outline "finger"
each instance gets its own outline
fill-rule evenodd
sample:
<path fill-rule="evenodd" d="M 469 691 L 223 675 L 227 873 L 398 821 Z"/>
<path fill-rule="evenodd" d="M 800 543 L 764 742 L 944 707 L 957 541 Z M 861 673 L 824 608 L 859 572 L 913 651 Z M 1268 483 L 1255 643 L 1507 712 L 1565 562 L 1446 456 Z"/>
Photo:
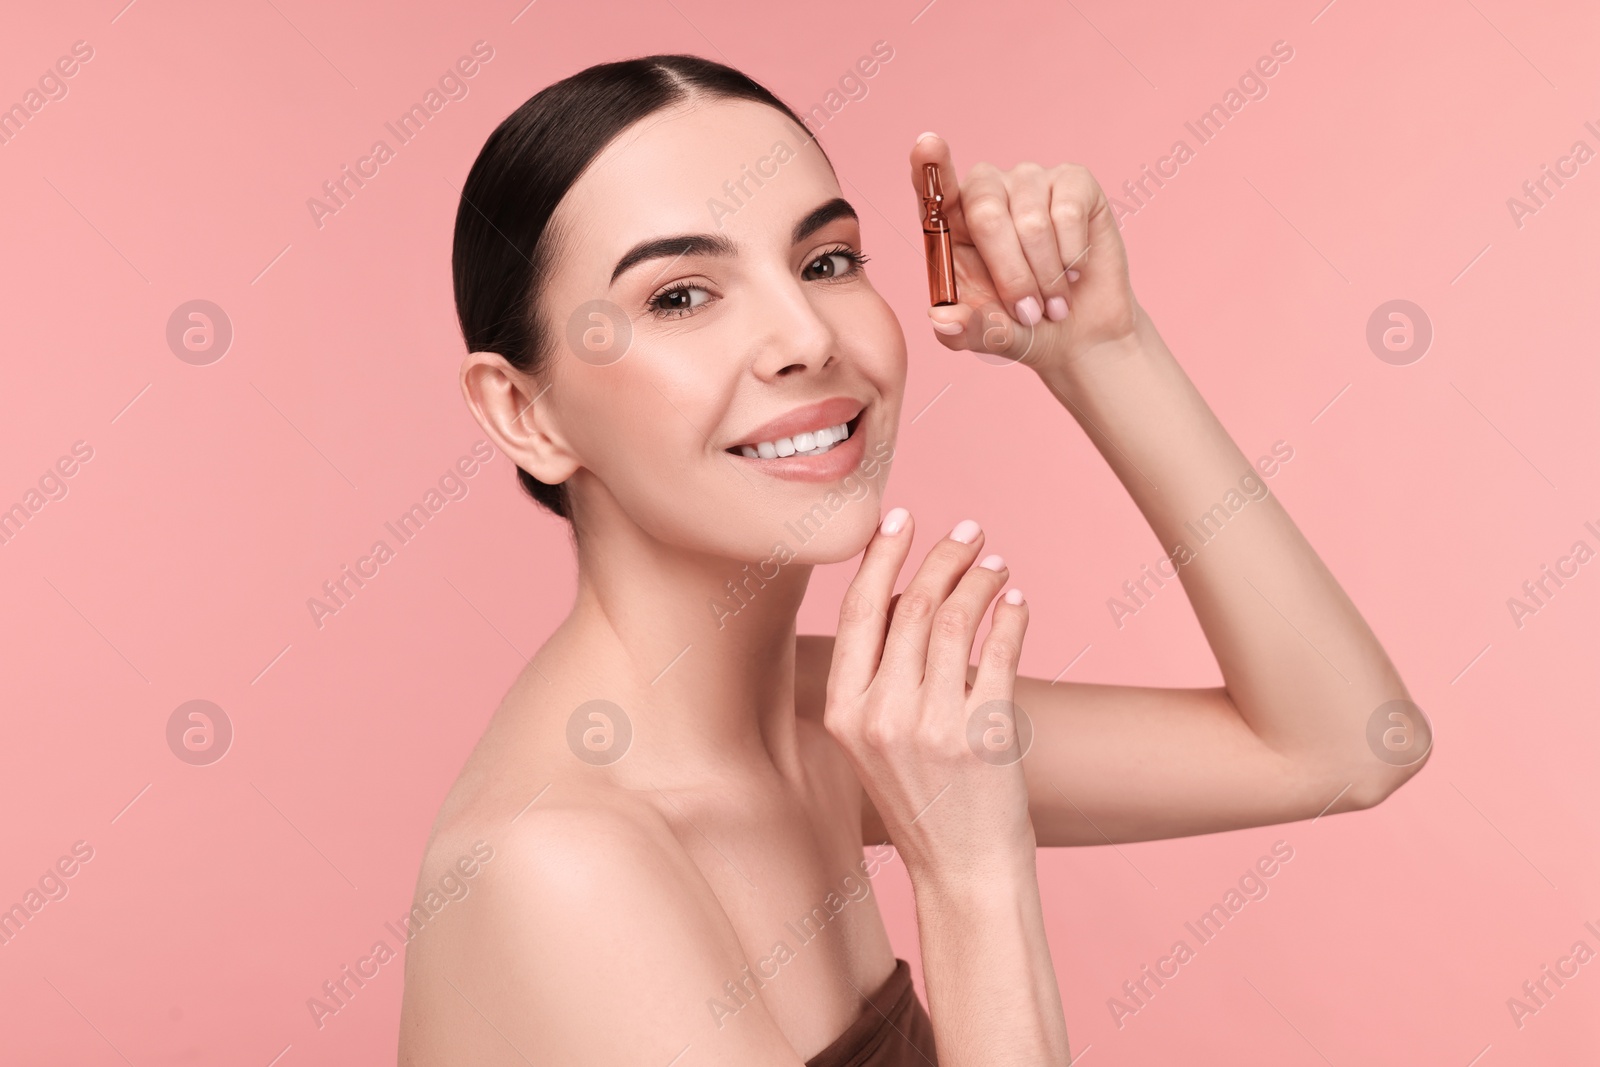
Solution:
<path fill-rule="evenodd" d="M 963 335 L 949 339 L 958 343 L 953 346 L 999 357 L 1001 361 L 1031 365 L 1040 359 L 1047 346 L 1035 344 L 1040 335 L 1039 328 L 1018 322 L 1013 316 L 1016 312 L 1006 313 L 996 302 L 986 302 L 981 308 L 975 309 L 968 319 Z"/>
<path fill-rule="evenodd" d="M 1104 194 L 1088 169 L 1075 165 L 1060 167 L 1051 183 L 1049 211 L 1063 270 L 1069 272 L 1065 280 L 1076 282 L 1085 274 L 1091 274 L 1089 229 L 1091 216 Z"/>
<path fill-rule="evenodd" d="M 925 679 L 928 683 L 943 685 L 964 696 L 967 672 L 977 631 L 990 603 L 1000 591 L 1009 572 L 1003 559 L 997 555 L 988 555 L 961 577 L 955 589 L 935 613 L 929 641 Z"/>
<path fill-rule="evenodd" d="M 943 200 L 939 206 L 950 225 L 953 240 L 963 243 L 971 243 L 962 211 L 959 183 L 949 145 L 935 133 L 924 133 L 913 146 L 910 153 L 912 185 L 919 217 L 922 211 L 922 199 L 925 193 L 924 163 L 934 163 L 938 168 Z"/>
<path fill-rule="evenodd" d="M 930 632 L 935 613 L 976 558 L 982 543 L 981 529 L 971 520 L 964 520 L 932 548 L 901 595 L 883 644 L 882 659 L 876 677 L 895 685 L 920 686 L 924 676 Z"/>
<path fill-rule="evenodd" d="M 850 703 L 867 689 L 877 669 L 887 630 L 894 586 L 910 548 L 913 522 L 905 508 L 895 508 L 888 513 L 866 548 L 860 568 L 844 594 L 830 668 L 828 687 L 829 705 L 837 698 Z"/>
<path fill-rule="evenodd" d="M 1013 215 L 1013 207 L 1003 175 L 990 164 L 979 163 L 972 168 L 961 192 L 966 225 L 973 245 L 977 248 L 992 279 L 1003 307 L 1020 323 L 1032 327 L 1042 319 L 1043 302 L 1038 283 L 1020 242 Z"/>
<path fill-rule="evenodd" d="M 1052 213 L 1053 176 L 1037 163 L 1025 162 L 1017 165 L 1006 177 L 1012 220 L 1017 237 L 1038 289 L 1045 317 L 1055 322 L 1066 317 L 1068 303 L 1068 280 L 1062 259 Z"/>
<path fill-rule="evenodd" d="M 1028 607 L 1019 589 L 1013 588 L 995 604 L 991 628 L 982 645 L 971 695 L 973 700 L 980 703 L 993 700 L 1012 701 L 1022 643 L 1028 620 Z"/>
<path fill-rule="evenodd" d="M 953 305 L 930 307 L 928 311 L 930 322 L 940 343 L 949 350 L 969 350 L 980 344 L 974 338 L 982 336 L 982 317 L 979 310 L 967 304 L 958 303 Z"/>

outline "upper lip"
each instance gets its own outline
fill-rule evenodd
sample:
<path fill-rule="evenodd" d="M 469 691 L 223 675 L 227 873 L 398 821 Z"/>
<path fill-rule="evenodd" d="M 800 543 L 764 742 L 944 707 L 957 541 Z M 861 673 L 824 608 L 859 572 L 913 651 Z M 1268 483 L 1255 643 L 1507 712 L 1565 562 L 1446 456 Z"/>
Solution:
<path fill-rule="evenodd" d="M 857 417 L 866 406 L 862 401 L 848 397 L 835 397 L 793 409 L 785 414 L 754 428 L 732 446 L 753 445 L 763 442 L 775 442 L 779 439 L 848 422 Z"/>

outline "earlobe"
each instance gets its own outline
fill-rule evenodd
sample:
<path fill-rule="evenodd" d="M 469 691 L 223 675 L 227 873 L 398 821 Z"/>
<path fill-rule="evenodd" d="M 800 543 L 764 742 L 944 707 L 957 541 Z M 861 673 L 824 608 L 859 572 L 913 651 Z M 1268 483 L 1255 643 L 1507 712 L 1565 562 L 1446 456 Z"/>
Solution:
<path fill-rule="evenodd" d="M 567 447 L 557 424 L 550 384 L 513 366 L 498 352 L 469 352 L 461 366 L 459 381 L 466 406 L 493 443 L 517 465 L 545 484 L 561 484 L 581 465 Z"/>

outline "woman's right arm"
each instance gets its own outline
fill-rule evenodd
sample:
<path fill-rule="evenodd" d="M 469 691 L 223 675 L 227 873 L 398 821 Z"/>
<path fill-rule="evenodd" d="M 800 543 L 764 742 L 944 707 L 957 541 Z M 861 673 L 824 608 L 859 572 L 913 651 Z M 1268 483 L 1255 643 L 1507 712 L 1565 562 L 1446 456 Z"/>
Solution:
<path fill-rule="evenodd" d="M 987 556 L 975 568 L 984 539 L 976 524 L 964 523 L 934 546 L 903 593 L 894 598 L 893 587 L 909 552 L 913 528 L 909 516 L 897 508 L 874 536 L 843 602 L 828 683 L 823 723 L 845 751 L 910 874 L 916 903 L 929 1008 L 941 1067 L 1071 1063 L 1065 1021 L 1045 934 L 1035 866 L 1036 848 L 1021 761 L 1027 738 L 1019 735 L 1013 689 L 1028 612 L 1019 594 L 999 601 L 970 688 L 966 674 L 979 624 L 1009 574 L 999 556 Z"/>

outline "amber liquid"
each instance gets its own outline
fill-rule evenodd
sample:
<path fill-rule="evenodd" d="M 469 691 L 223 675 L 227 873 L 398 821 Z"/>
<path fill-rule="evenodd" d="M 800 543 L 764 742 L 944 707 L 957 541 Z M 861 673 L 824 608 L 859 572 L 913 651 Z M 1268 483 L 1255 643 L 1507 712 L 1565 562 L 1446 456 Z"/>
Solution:
<path fill-rule="evenodd" d="M 951 236 L 947 227 L 942 229 L 924 229 L 925 246 L 930 292 L 930 303 L 934 306 L 954 305 L 957 301 Z"/>

